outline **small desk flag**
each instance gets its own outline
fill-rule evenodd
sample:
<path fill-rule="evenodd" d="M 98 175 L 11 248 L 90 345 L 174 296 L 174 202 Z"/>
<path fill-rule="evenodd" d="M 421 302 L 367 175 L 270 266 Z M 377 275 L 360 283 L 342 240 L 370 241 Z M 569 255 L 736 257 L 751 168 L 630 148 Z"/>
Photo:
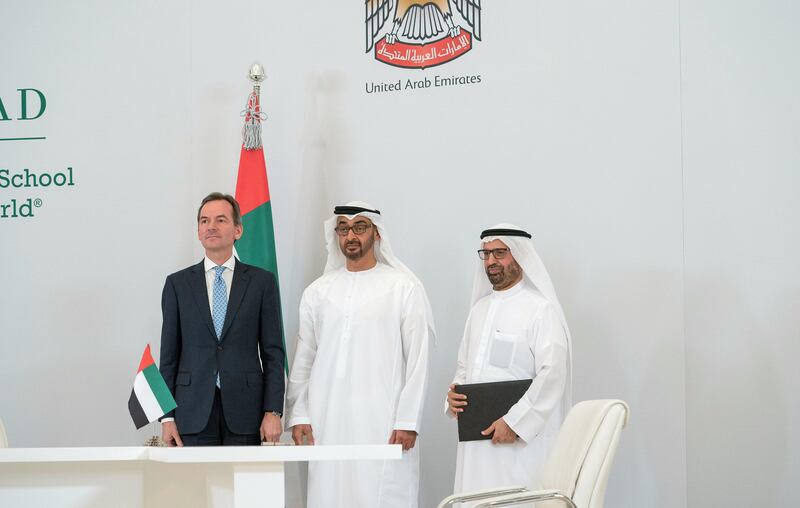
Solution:
<path fill-rule="evenodd" d="M 156 420 L 177 407 L 176 403 L 157 367 L 151 355 L 150 345 L 148 343 L 143 354 L 128 403 L 129 411 L 137 430 Z"/>

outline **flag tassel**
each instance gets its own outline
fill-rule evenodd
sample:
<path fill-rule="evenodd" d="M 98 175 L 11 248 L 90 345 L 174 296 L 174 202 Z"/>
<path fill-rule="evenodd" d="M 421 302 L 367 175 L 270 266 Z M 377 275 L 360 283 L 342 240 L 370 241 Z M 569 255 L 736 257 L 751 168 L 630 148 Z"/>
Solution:
<path fill-rule="evenodd" d="M 243 147 L 247 150 L 253 150 L 262 148 L 262 129 L 261 122 L 266 120 L 266 114 L 260 111 L 259 97 L 256 91 L 253 91 L 248 98 L 247 106 L 241 113 L 245 120 L 242 130 L 242 137 Z"/>

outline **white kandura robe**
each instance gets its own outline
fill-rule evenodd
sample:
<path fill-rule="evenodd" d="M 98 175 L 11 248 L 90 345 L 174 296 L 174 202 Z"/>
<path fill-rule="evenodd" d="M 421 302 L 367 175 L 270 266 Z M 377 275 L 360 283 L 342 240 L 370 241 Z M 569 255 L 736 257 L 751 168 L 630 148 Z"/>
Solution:
<path fill-rule="evenodd" d="M 393 429 L 419 431 L 426 384 L 429 334 L 423 286 L 399 270 L 379 262 L 373 269 L 352 273 L 343 268 L 327 272 L 304 291 L 300 305 L 297 344 L 287 390 L 287 429 L 298 424 L 311 423 L 316 445 L 388 444 Z M 416 508 L 418 500 L 419 438 L 414 448 L 404 453 L 402 460 L 313 462 L 309 463 L 308 508 Z"/>
<path fill-rule="evenodd" d="M 532 489 L 537 488 L 538 472 L 555 440 L 563 419 L 562 399 L 568 376 L 568 346 L 565 332 L 556 310 L 533 286 L 523 280 L 508 290 L 496 291 L 476 302 L 469 315 L 459 352 L 457 370 L 454 380 L 456 384 L 502 381 L 533 378 L 533 382 L 521 400 L 510 409 L 503 419 L 521 437 L 513 444 L 493 444 L 489 441 L 459 442 L 458 447 L 454 493 L 459 493 L 511 485 L 525 485 Z"/>

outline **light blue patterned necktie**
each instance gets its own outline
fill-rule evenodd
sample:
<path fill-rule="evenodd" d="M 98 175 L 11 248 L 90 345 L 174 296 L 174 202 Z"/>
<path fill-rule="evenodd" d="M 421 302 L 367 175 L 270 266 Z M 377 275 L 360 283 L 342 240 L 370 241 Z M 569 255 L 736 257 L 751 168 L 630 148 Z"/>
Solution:
<path fill-rule="evenodd" d="M 212 296 L 213 303 L 212 318 L 218 341 L 221 337 L 222 330 L 225 319 L 228 301 L 226 284 L 222 276 L 223 271 L 225 270 L 225 266 L 215 266 L 213 269 L 215 273 Z"/>
<path fill-rule="evenodd" d="M 225 266 L 214 266 L 215 275 L 212 294 L 213 307 L 212 310 L 212 318 L 218 342 L 220 340 L 221 334 L 225 319 L 228 301 L 226 284 L 222 276 L 223 271 L 225 270 Z M 216 376 L 216 387 L 221 388 L 219 371 Z"/>

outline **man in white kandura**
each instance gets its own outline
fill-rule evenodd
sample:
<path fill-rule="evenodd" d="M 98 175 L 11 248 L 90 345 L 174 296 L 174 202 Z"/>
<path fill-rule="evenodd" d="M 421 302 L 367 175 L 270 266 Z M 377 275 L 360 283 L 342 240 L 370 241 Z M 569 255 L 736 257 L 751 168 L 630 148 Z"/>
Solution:
<path fill-rule="evenodd" d="M 483 431 L 484 435 L 492 435 L 492 440 L 461 442 L 458 446 L 454 493 L 512 485 L 525 485 L 535 489 L 539 470 L 554 442 L 566 412 L 571 406 L 571 350 L 569 330 L 550 278 L 533 245 L 530 234 L 511 224 L 499 224 L 481 233 L 482 243 L 473 284 L 472 305 L 459 350 L 456 373 L 448 395 L 448 414 L 457 416 L 469 403 L 465 396 L 452 391 L 457 384 L 534 379 L 524 396 L 508 412 Z"/>
<path fill-rule="evenodd" d="M 304 290 L 300 305 L 297 342 L 287 390 L 287 425 L 296 444 L 346 445 L 369 444 L 401 444 L 404 451 L 402 460 L 372 461 L 322 461 L 309 463 L 308 508 L 416 508 L 418 501 L 419 453 L 415 445 L 420 424 L 426 384 L 429 342 L 434 334 L 430 306 L 423 286 L 414 274 L 394 256 L 379 211 L 367 203 L 352 202 L 335 208 L 333 217 L 324 223 L 328 254 L 325 273 Z"/>

